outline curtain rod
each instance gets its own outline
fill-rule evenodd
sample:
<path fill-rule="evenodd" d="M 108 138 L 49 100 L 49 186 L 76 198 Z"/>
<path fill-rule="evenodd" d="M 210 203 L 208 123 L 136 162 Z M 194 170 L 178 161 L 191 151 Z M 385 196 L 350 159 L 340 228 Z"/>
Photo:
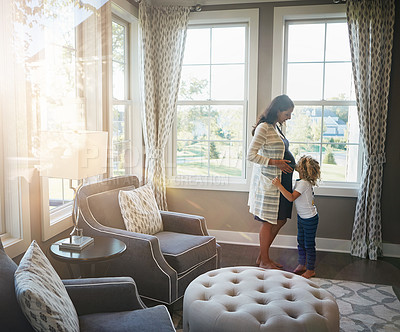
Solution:
<path fill-rule="evenodd" d="M 195 4 L 197 5 L 191 6 L 189 7 L 191 12 L 198 12 L 202 11 L 202 6 L 199 4 Z M 140 2 L 141 4 L 142 0 L 134 0 L 135 2 L 139 4 Z"/>

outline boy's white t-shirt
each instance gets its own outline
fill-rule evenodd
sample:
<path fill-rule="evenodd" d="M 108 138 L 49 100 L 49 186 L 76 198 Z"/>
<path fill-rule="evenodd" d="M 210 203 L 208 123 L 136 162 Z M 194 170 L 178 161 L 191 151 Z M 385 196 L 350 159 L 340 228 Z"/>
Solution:
<path fill-rule="evenodd" d="M 305 219 L 313 217 L 317 214 L 317 209 L 314 203 L 314 195 L 311 183 L 305 180 L 300 179 L 295 181 L 295 184 L 293 190 L 299 192 L 301 195 L 294 201 L 296 208 L 297 212 L 300 217 Z"/>

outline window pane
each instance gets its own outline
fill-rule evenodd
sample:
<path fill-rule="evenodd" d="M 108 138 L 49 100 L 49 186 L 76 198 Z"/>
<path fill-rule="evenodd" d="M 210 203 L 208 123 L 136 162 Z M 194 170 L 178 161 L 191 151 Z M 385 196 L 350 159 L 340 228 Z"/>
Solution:
<path fill-rule="evenodd" d="M 198 29 L 194 28 L 189 28 L 187 31 L 186 43 L 185 48 L 183 63 L 184 65 L 191 64 L 210 64 L 210 28 L 202 28 Z"/>
<path fill-rule="evenodd" d="M 70 188 L 70 184 L 69 180 L 65 179 L 53 178 L 49 178 L 49 200 L 50 210 L 67 203 L 73 201 L 74 191 Z M 72 181 L 72 186 L 76 188 L 78 185 L 77 181 Z"/>
<path fill-rule="evenodd" d="M 112 159 L 112 175 L 115 176 L 125 175 L 127 173 L 126 170 L 126 165 L 129 165 L 129 160 L 126 159 L 129 158 L 129 143 L 127 142 L 113 142 Z"/>
<path fill-rule="evenodd" d="M 356 107 L 340 106 L 331 106 L 325 107 L 324 114 L 324 122 L 323 141 L 333 143 L 349 143 L 347 142 L 355 143 L 359 143 L 359 132 L 358 117 L 356 112 Z"/>
<path fill-rule="evenodd" d="M 126 62 L 125 61 L 125 27 L 122 25 L 115 22 L 112 22 L 112 44 L 113 60 L 122 63 Z"/>
<path fill-rule="evenodd" d="M 326 51 L 326 61 L 351 61 L 350 50 L 350 46 L 348 34 L 347 22 L 341 23 L 328 23 L 327 26 Z"/>
<path fill-rule="evenodd" d="M 243 134 L 244 112 L 242 106 L 227 105 L 225 106 L 212 106 L 210 113 L 210 126 L 211 134 L 210 138 L 214 140 L 243 140 Z"/>
<path fill-rule="evenodd" d="M 304 106 L 298 106 L 294 108 L 291 120 L 286 121 L 287 129 L 287 133 L 286 135 L 290 143 L 295 142 L 321 142 L 321 124 L 322 116 L 321 118 L 322 111 L 322 107 Z"/>
<path fill-rule="evenodd" d="M 344 145 L 332 144 L 327 144 L 323 146 L 321 170 L 321 177 L 323 181 L 334 181 L 353 182 L 357 181 L 358 149 L 357 145 L 348 146 Z"/>
<path fill-rule="evenodd" d="M 324 100 L 354 100 L 354 89 L 352 71 L 352 66 L 350 62 L 346 63 L 326 63 L 325 68 L 325 90 L 324 92 L 325 96 Z"/>
<path fill-rule="evenodd" d="M 290 145 L 289 149 L 290 151 L 293 155 L 296 161 L 297 162 L 300 158 L 301 157 L 305 155 L 310 156 L 317 160 L 319 163 L 320 161 L 320 145 L 318 144 L 299 144 L 290 142 Z M 298 173 L 294 171 L 294 175 L 296 175 Z"/>
<path fill-rule="evenodd" d="M 212 64 L 225 63 L 245 63 L 245 27 L 230 27 L 228 28 L 212 28 Z"/>
<path fill-rule="evenodd" d="M 210 66 L 206 65 L 201 65 L 197 66 L 182 66 L 181 80 L 179 94 L 179 100 L 205 100 L 210 99 L 209 86 L 210 70 Z"/>
<path fill-rule="evenodd" d="M 209 117 L 208 106 L 197 106 L 179 106 L 177 112 L 177 138 L 180 140 L 203 140 L 208 139 L 209 125 Z"/>
<path fill-rule="evenodd" d="M 242 174 L 242 155 L 243 157 L 242 145 L 241 143 L 229 142 L 219 142 L 211 141 L 209 146 L 210 150 L 210 176 L 231 176 L 240 177 Z"/>
<path fill-rule="evenodd" d="M 124 100 L 125 98 L 125 65 L 117 62 L 113 62 L 113 97 L 119 100 Z"/>
<path fill-rule="evenodd" d="M 288 64 L 287 81 L 287 94 L 294 100 L 322 100 L 323 76 L 323 63 L 316 63 L 314 64 Z"/>
<path fill-rule="evenodd" d="M 177 175 L 201 175 L 208 176 L 208 141 L 177 141 Z"/>
<path fill-rule="evenodd" d="M 129 156 L 130 158 L 129 149 L 130 136 L 129 129 L 129 106 L 125 105 L 113 105 L 112 124 L 112 170 L 113 176 L 125 174 L 125 169 L 130 163 Z"/>
<path fill-rule="evenodd" d="M 120 100 L 123 100 L 127 98 L 126 81 L 126 74 L 127 76 L 126 67 L 126 56 L 125 52 L 126 48 L 126 27 L 116 22 L 112 22 L 112 39 L 113 79 L 113 97 Z"/>
<path fill-rule="evenodd" d="M 212 65 L 211 86 L 211 100 L 244 100 L 244 65 Z"/>
<path fill-rule="evenodd" d="M 324 44 L 325 24 L 289 24 L 288 29 L 288 62 L 300 62 L 323 61 L 324 57 Z"/>

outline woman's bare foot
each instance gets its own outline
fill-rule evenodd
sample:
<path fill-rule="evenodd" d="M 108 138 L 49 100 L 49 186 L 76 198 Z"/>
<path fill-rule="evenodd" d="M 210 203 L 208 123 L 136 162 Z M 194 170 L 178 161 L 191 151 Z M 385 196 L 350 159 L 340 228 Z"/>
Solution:
<path fill-rule="evenodd" d="M 296 269 L 292 272 L 296 274 L 301 274 L 305 272 L 306 271 L 306 267 L 303 265 L 300 264 L 295 268 Z"/>
<path fill-rule="evenodd" d="M 269 269 L 282 269 L 276 265 L 275 265 L 273 261 L 270 261 L 267 263 L 260 262 L 259 268 L 260 266 L 260 268 Z"/>
<path fill-rule="evenodd" d="M 275 261 L 271 261 L 272 263 L 273 264 L 278 268 L 280 269 L 283 268 L 283 265 Z M 260 255 L 259 255 L 256 261 L 256 265 L 259 266 L 260 266 L 261 262 L 261 260 Z M 305 272 L 305 269 L 304 270 Z"/>
<path fill-rule="evenodd" d="M 304 272 L 301 276 L 308 279 L 315 276 L 315 271 L 313 270 L 306 270 L 306 272 Z"/>

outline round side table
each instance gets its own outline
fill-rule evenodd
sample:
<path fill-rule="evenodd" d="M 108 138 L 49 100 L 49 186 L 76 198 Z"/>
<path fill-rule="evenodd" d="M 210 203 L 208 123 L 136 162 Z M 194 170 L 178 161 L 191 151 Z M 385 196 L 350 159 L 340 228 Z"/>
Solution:
<path fill-rule="evenodd" d="M 95 276 L 95 269 L 96 263 L 108 261 L 121 255 L 125 252 L 126 248 L 125 243 L 117 239 L 108 237 L 95 237 L 94 242 L 79 251 L 66 249 L 60 249 L 59 244 L 66 239 L 64 239 L 57 241 L 50 246 L 50 254 L 55 259 L 66 263 L 70 274 L 73 279 L 74 275 L 70 264 L 77 264 L 79 267 L 81 277 Z"/>

